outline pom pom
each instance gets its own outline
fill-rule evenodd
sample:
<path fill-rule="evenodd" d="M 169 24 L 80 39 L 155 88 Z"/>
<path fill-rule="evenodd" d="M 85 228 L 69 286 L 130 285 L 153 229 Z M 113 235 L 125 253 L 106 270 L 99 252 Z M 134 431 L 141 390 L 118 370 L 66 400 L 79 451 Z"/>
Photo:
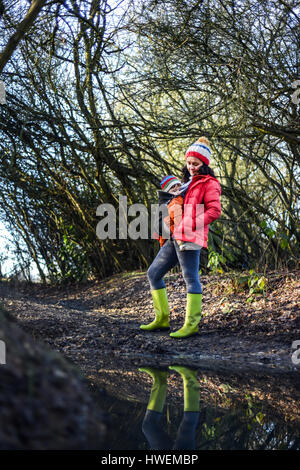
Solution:
<path fill-rule="evenodd" d="M 203 136 L 199 138 L 197 142 L 201 142 L 207 145 L 208 146 L 210 146 L 210 142 L 209 141 L 206 137 Z"/>

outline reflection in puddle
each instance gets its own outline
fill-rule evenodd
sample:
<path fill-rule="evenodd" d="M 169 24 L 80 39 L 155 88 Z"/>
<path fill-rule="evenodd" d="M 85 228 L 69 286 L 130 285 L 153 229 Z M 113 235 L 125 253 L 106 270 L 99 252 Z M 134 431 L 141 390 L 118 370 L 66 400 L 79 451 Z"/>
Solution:
<path fill-rule="evenodd" d="M 100 407 L 108 412 L 111 418 L 108 439 L 102 448 L 112 450 L 194 450 L 219 449 L 300 449 L 300 436 L 299 381 L 298 374 L 266 375 L 262 373 L 257 375 L 220 373 L 183 366 L 171 366 L 163 368 L 143 367 L 128 369 L 114 368 L 105 366 L 99 373 L 95 386 L 97 390 L 96 397 Z"/>
<path fill-rule="evenodd" d="M 177 371 L 183 379 L 184 399 L 184 407 L 183 416 L 179 426 L 176 438 L 173 445 L 169 436 L 164 430 L 161 424 L 162 413 L 165 403 L 167 387 L 167 376 L 168 372 L 150 368 L 140 368 L 139 370 L 147 373 L 153 378 L 153 383 L 147 408 L 142 427 L 145 436 L 151 449 L 156 450 L 167 450 L 172 449 L 176 450 L 183 449 L 195 450 L 195 432 L 199 417 L 199 409 L 200 387 L 197 378 L 197 371 L 183 366 L 170 366 L 169 369 Z"/>

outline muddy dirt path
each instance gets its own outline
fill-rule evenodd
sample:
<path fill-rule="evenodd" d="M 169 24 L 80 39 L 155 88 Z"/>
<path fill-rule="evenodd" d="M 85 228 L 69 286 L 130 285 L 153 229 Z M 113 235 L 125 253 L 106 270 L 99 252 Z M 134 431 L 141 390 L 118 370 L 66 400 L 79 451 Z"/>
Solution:
<path fill-rule="evenodd" d="M 292 361 L 292 343 L 300 338 L 299 292 L 300 288 L 299 271 L 284 273 L 267 273 L 268 287 L 266 295 L 258 295 L 255 302 L 247 303 L 249 292 L 245 286 L 237 284 L 232 275 L 215 276 L 209 275 L 201 277 L 203 288 L 203 315 L 198 336 L 176 340 L 170 337 L 168 332 L 149 333 L 139 329 L 139 324 L 153 320 L 152 304 L 146 273 L 127 273 L 101 281 L 94 281 L 82 286 L 71 286 L 62 288 L 22 285 L 13 286 L 5 282 L 0 283 L 0 294 L 4 306 L 18 323 L 35 338 L 43 341 L 78 365 L 86 377 L 92 376 L 105 356 L 130 363 L 163 366 L 174 363 L 206 367 L 210 369 L 248 370 L 261 368 L 276 371 L 300 370 Z M 166 279 L 171 311 L 171 323 L 173 331 L 182 326 L 185 308 L 185 288 L 181 274 L 171 274 Z"/>

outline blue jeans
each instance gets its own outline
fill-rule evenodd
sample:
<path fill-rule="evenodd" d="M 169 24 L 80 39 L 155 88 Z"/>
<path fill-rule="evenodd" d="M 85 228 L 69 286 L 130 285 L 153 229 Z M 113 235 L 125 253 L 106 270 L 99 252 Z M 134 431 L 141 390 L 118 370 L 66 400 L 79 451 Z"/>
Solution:
<path fill-rule="evenodd" d="M 163 278 L 167 272 L 179 263 L 181 268 L 184 280 L 186 284 L 187 293 L 197 293 L 202 294 L 202 288 L 199 276 L 199 268 L 200 250 L 192 250 L 180 251 L 176 241 L 169 239 L 165 243 L 160 250 L 149 268 L 147 272 L 151 290 L 155 290 L 165 288 L 165 284 Z"/>

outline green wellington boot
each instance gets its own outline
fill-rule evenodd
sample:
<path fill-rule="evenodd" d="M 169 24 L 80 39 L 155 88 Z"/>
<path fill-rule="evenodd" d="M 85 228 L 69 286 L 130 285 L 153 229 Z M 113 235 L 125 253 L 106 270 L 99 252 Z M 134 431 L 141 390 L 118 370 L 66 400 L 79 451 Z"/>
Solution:
<path fill-rule="evenodd" d="M 193 412 L 199 412 L 200 387 L 197 377 L 197 370 L 192 369 L 184 366 L 169 366 L 169 369 L 177 371 L 180 374 L 183 381 L 184 393 L 184 411 Z"/>
<path fill-rule="evenodd" d="M 195 436 L 200 414 L 200 408 L 199 404 L 200 398 L 200 386 L 197 377 L 197 371 L 183 366 L 169 366 L 169 370 L 175 370 L 180 374 L 183 381 L 184 393 L 184 410 L 183 417 L 179 426 L 175 443 L 173 447 L 174 450 L 192 450 L 196 449 L 196 443 Z"/>
<path fill-rule="evenodd" d="M 202 306 L 202 294 L 197 294 L 187 293 L 187 302 L 186 311 L 185 322 L 182 328 L 181 328 L 176 332 L 170 334 L 171 337 L 178 338 L 183 338 L 188 337 L 195 334 L 199 332 L 198 325 L 201 318 Z"/>
<path fill-rule="evenodd" d="M 155 411 L 159 413 L 162 413 L 164 406 L 166 398 L 167 386 L 167 379 L 168 371 L 161 370 L 155 369 L 151 367 L 143 367 L 138 369 L 140 372 L 145 372 L 151 376 L 153 380 L 153 382 L 147 407 L 147 410 Z"/>
<path fill-rule="evenodd" d="M 140 326 L 141 329 L 146 331 L 165 330 L 170 330 L 169 317 L 169 308 L 166 287 L 161 289 L 151 291 L 155 313 L 155 320 L 149 324 Z"/>

